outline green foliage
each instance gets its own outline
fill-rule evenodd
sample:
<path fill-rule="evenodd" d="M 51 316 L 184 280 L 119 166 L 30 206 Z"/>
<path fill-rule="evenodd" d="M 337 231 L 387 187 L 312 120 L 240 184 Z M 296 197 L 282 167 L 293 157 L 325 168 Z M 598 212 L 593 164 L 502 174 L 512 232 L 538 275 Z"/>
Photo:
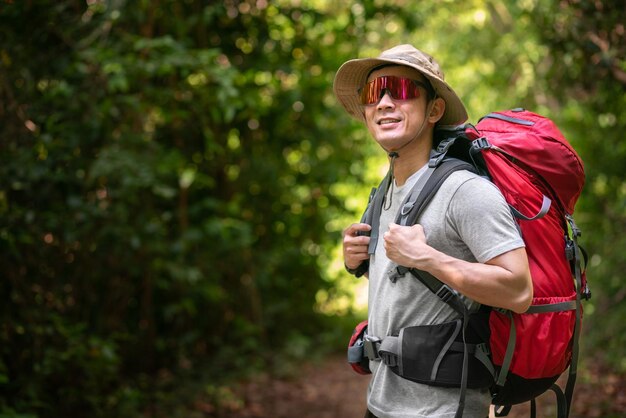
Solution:
<path fill-rule="evenodd" d="M 41 1 L 0 2 L 0 267 L 4 279 L 0 283 L 0 416 L 178 416 L 199 390 L 217 399 L 229 391 L 221 382 L 226 375 L 268 368 L 289 373 L 289 362 L 344 342 L 359 311 L 349 304 L 351 282 L 336 255 L 342 229 L 360 213 L 369 188 L 379 180 L 383 161 L 363 128 L 343 114 L 332 94 L 333 74 L 343 61 L 403 42 L 413 42 L 436 55 L 469 108 L 473 119 L 493 109 L 522 106 L 542 111 L 557 120 L 587 163 L 588 183 L 576 213 L 591 257 L 588 273 L 595 296 L 588 309 L 591 319 L 607 325 L 589 330 L 590 342 L 607 348 L 607 358 L 620 362 L 624 289 L 618 274 L 623 268 L 625 205 L 623 171 L 626 150 L 620 136 L 625 119 L 623 10 L 586 2 L 488 1 L 451 2 L 373 1 L 192 1 Z M 209 389 L 192 383 L 212 380 Z"/>
<path fill-rule="evenodd" d="M 285 347 L 301 356 L 319 333 L 322 317 L 313 311 L 316 291 L 331 285 L 323 279 L 317 257 L 338 240 L 340 230 L 325 226 L 342 211 L 342 201 L 329 190 L 339 180 L 350 182 L 347 162 L 359 155 L 343 118 L 333 109 L 328 77 L 342 58 L 327 50 L 348 21 L 340 25 L 305 7 L 164 1 L 136 3 L 8 2 L 0 10 L 3 43 L 0 49 L 3 123 L 0 198 L 3 293 L 0 383 L 3 409 L 47 416 L 133 416 L 168 386 L 153 376 L 190 376 L 200 367 L 216 372 L 268 366 L 264 350 Z M 330 131 L 345 133 L 337 139 Z"/>

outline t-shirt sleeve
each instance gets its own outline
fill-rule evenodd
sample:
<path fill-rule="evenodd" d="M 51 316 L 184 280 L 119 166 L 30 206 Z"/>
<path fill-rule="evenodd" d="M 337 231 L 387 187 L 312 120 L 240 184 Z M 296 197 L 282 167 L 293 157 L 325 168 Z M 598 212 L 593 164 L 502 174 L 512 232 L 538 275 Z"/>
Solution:
<path fill-rule="evenodd" d="M 501 193 L 493 183 L 481 177 L 472 177 L 461 183 L 450 202 L 446 216 L 447 223 L 451 229 L 451 233 L 456 234 L 467 246 L 478 262 L 483 263 L 509 251 L 525 246 L 508 205 Z"/>

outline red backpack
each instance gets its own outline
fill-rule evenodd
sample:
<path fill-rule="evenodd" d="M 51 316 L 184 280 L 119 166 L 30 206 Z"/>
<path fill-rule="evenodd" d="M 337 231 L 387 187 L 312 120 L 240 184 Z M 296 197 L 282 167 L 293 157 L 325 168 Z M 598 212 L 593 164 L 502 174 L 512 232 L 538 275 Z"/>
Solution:
<path fill-rule="evenodd" d="M 583 269 L 583 253 L 577 242 L 580 232 L 572 217 L 574 206 L 585 184 L 582 161 L 551 120 L 523 109 L 509 111 L 492 113 L 482 118 L 476 126 L 442 127 L 437 132 L 438 145 L 429 163 L 428 180 L 424 180 L 421 190 L 411 193 L 397 220 L 398 224 L 413 225 L 447 176 L 458 169 L 468 169 L 468 164 L 459 164 L 458 159 L 471 163 L 470 169 L 488 177 L 499 188 L 512 210 L 526 245 L 534 291 L 533 303 L 527 312 L 520 314 L 493 308 L 488 315 L 490 361 L 495 371 L 492 393 L 497 416 L 506 416 L 513 404 L 531 401 L 531 414 L 535 414 L 535 398 L 551 388 L 557 396 L 559 417 L 568 417 L 576 376 L 579 337 L 582 317 L 581 298 L 588 299 L 590 295 Z M 460 312 L 458 300 L 434 277 L 415 270 L 410 271 L 431 290 Z M 569 366 L 569 376 L 565 393 L 554 383 Z M 463 382 L 458 416 L 462 415 L 465 388 Z M 364 333 L 362 323 L 357 335 Z M 407 270 L 399 266 L 399 274 Z"/>
<path fill-rule="evenodd" d="M 534 292 L 533 304 L 525 314 L 504 313 L 494 309 L 490 314 L 489 323 L 491 332 L 490 345 L 493 364 L 500 368 L 493 401 L 494 405 L 511 405 L 531 400 L 548 389 L 554 389 L 562 409 L 563 399 L 552 385 L 569 365 L 570 374 L 565 393 L 566 408 L 564 417 L 568 415 L 575 382 L 578 345 L 582 316 L 581 298 L 589 299 L 590 295 L 582 265 L 582 253 L 576 242 L 581 233 L 572 219 L 575 204 L 582 191 L 585 179 L 582 161 L 552 121 L 542 116 L 520 109 L 488 114 L 474 127 L 467 128 L 464 133 L 471 142 L 470 154 L 479 152 L 490 178 L 498 187 L 513 210 L 526 245 Z"/>

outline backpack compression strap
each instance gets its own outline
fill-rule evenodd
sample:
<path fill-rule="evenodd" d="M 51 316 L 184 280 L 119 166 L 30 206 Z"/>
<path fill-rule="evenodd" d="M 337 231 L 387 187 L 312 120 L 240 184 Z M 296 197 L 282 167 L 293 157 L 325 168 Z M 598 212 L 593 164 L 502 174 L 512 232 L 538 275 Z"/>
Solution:
<path fill-rule="evenodd" d="M 583 289 L 582 275 L 583 275 L 582 261 L 584 257 L 576 239 L 582 234 L 580 230 L 575 223 L 572 216 L 567 215 L 566 218 L 572 232 L 571 242 L 573 247 L 573 252 L 570 257 L 573 264 L 573 270 L 576 286 L 576 319 L 573 340 L 572 356 L 567 384 L 566 385 L 565 395 L 567 408 L 567 416 L 569 416 L 577 374 L 577 366 L 579 354 L 579 342 L 581 326 L 581 315 L 582 311 L 581 300 L 581 293 L 590 298 L 589 289 Z"/>

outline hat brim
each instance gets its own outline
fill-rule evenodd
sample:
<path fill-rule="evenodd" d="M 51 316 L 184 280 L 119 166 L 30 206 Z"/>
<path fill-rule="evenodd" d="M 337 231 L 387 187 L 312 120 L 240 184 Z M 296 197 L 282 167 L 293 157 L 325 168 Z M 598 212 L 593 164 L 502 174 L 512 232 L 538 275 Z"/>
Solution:
<path fill-rule="evenodd" d="M 456 125 L 464 123 L 468 118 L 468 114 L 461 100 L 449 85 L 423 68 L 406 61 L 398 59 L 378 58 L 365 58 L 363 59 L 355 59 L 348 61 L 341 66 L 336 74 L 333 87 L 336 97 L 349 114 L 359 120 L 365 121 L 363 107 L 359 100 L 358 91 L 365 83 L 368 75 L 372 69 L 385 64 L 395 64 L 414 68 L 430 81 L 438 96 L 446 102 L 446 109 L 438 124 L 445 125 Z"/>

